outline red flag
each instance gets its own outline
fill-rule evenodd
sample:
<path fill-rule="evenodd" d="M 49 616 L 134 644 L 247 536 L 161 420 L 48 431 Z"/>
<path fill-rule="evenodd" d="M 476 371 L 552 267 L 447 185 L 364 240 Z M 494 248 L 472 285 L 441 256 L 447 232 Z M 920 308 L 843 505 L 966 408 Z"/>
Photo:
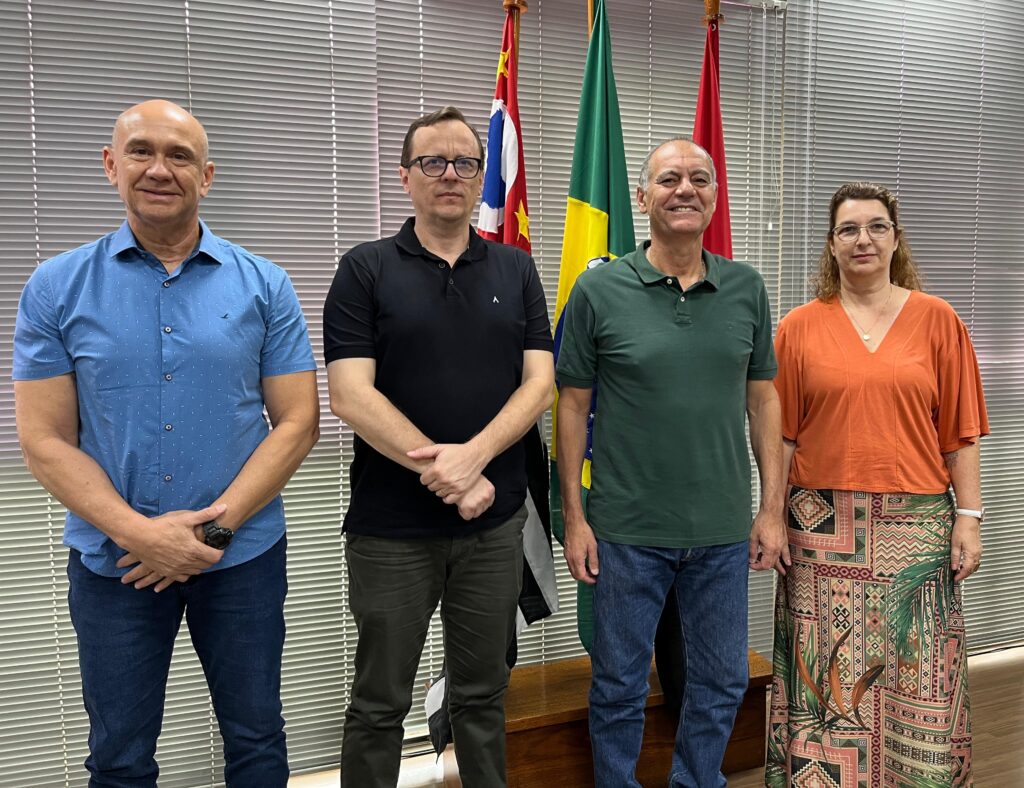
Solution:
<path fill-rule="evenodd" d="M 719 35 L 718 28 L 720 16 L 709 17 L 701 76 L 698 95 L 693 134 L 694 141 L 708 151 L 715 165 L 718 187 L 716 211 L 703 237 L 703 246 L 710 252 L 732 258 L 732 249 L 726 171 L 726 163 L 720 100 L 719 69 Z"/>
<path fill-rule="evenodd" d="M 498 63 L 495 92 L 489 126 L 486 162 L 477 231 L 485 238 L 517 246 L 531 253 L 523 147 L 517 96 L 517 62 L 514 9 L 510 8 L 507 13 Z"/>

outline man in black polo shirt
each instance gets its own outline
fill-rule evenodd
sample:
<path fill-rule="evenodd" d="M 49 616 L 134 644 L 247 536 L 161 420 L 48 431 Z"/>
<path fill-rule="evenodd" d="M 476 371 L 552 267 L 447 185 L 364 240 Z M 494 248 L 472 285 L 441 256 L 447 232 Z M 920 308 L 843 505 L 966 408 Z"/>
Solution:
<path fill-rule="evenodd" d="M 395 236 L 358 246 L 342 257 L 325 305 L 324 340 L 332 411 L 350 425 L 357 435 L 350 473 L 351 498 L 344 524 L 350 607 L 359 631 L 355 678 L 345 722 L 341 778 L 343 786 L 396 785 L 405 717 L 408 711 L 419 657 L 434 609 L 441 602 L 452 728 L 463 785 L 492 787 L 505 785 L 504 696 L 509 676 L 504 657 L 514 631 L 522 567 L 522 541 L 527 483 L 521 438 L 551 404 L 554 380 L 551 336 L 545 300 L 533 261 L 519 249 L 482 240 L 469 224 L 482 184 L 483 145 L 460 111 L 450 106 L 413 121 L 406 135 L 399 172 L 415 213 Z"/>

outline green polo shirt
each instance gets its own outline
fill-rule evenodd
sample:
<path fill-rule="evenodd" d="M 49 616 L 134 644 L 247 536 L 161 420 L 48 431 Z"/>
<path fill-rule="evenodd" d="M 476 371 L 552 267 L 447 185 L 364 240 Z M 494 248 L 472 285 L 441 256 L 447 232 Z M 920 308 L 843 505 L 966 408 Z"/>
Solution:
<path fill-rule="evenodd" d="M 772 380 L 777 372 L 768 297 L 761 275 L 749 265 L 704 252 L 707 278 L 683 292 L 676 279 L 655 269 L 646 258 L 647 241 L 635 251 L 586 271 L 578 279 L 565 306 L 557 369 L 559 385 L 598 390 L 592 437 L 592 483 L 587 502 L 587 519 L 599 539 L 616 543 L 665 547 L 687 547 L 734 543 L 748 539 L 751 522 L 751 472 L 745 429 L 746 381 Z"/>

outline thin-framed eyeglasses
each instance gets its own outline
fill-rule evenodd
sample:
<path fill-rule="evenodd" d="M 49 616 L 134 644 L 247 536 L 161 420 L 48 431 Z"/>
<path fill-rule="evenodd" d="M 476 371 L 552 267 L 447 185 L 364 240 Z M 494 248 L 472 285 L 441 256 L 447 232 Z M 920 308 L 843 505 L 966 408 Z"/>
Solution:
<path fill-rule="evenodd" d="M 891 230 L 898 227 L 894 222 L 878 220 L 864 225 L 859 225 L 850 223 L 837 226 L 830 232 L 834 237 L 845 243 L 855 242 L 860 236 L 861 230 L 866 230 L 870 238 L 878 240 L 886 237 Z"/>
<path fill-rule="evenodd" d="M 418 163 L 424 175 L 431 177 L 441 177 L 451 164 L 457 176 L 464 179 L 474 178 L 480 171 L 482 164 L 482 159 L 474 157 L 458 157 L 454 159 L 447 159 L 441 156 L 426 155 L 417 157 L 411 160 L 409 164 L 409 168 Z"/>

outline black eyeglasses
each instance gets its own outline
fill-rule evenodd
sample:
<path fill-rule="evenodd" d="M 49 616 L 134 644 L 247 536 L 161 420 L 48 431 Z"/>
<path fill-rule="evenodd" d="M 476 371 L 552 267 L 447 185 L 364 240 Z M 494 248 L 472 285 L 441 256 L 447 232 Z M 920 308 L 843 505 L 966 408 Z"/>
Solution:
<path fill-rule="evenodd" d="M 460 157 L 450 160 L 440 156 L 420 156 L 411 160 L 408 166 L 409 168 L 418 163 L 424 175 L 431 177 L 441 177 L 446 171 L 451 164 L 457 176 L 464 179 L 470 179 L 476 177 L 482 167 L 482 159 L 473 157 Z"/>
<path fill-rule="evenodd" d="M 839 240 L 845 243 L 851 243 L 856 241 L 859 237 L 862 229 L 866 229 L 869 236 L 874 239 L 881 239 L 887 236 L 890 230 L 897 227 L 894 223 L 887 221 L 875 221 L 865 225 L 849 224 L 844 224 L 834 228 L 831 233 Z"/>

